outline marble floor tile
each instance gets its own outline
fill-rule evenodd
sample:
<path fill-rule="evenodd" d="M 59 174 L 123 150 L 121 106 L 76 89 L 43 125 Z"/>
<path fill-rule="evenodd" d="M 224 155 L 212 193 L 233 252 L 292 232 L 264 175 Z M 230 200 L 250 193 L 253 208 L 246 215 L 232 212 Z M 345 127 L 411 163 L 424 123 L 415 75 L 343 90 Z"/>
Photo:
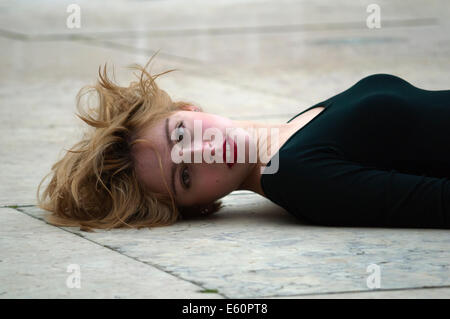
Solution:
<path fill-rule="evenodd" d="M 223 298 L 218 293 L 201 293 L 204 289 L 196 284 L 177 277 L 150 264 L 143 263 L 134 259 L 72 233 L 59 229 L 11 208 L 0 208 L 0 221 L 2 225 L 0 232 L 0 249 L 2 253 L 0 265 L 0 298 L 32 298 L 36 299 L 59 298 L 79 298 L 86 299 L 109 298 L 168 298 Z"/>
<path fill-rule="evenodd" d="M 250 298 L 320 293 L 370 291 L 375 283 L 367 282 L 375 272 L 373 267 L 378 267 L 379 289 L 400 289 L 449 286 L 450 234 L 447 230 L 338 227 L 320 227 L 298 220 L 267 200 L 248 192 L 237 192 L 224 198 L 225 207 L 215 215 L 199 220 L 186 220 L 172 226 L 137 230 L 125 230 L 97 231 L 93 233 L 82 232 L 74 227 L 63 228 L 89 240 L 108 247 L 142 262 L 156 264 L 164 270 L 188 281 L 195 282 L 209 289 L 216 289 L 227 298 Z M 42 219 L 44 212 L 34 207 L 17 208 L 29 215 Z"/>

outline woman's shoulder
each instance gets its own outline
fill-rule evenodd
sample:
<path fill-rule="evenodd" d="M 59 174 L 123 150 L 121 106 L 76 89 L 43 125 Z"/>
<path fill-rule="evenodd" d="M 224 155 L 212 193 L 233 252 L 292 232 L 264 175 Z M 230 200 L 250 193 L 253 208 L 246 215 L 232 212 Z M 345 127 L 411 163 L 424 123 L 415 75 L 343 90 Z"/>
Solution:
<path fill-rule="evenodd" d="M 357 82 L 358 83 L 371 82 L 375 82 L 394 81 L 405 81 L 405 80 L 398 76 L 393 74 L 383 73 L 376 73 L 364 77 Z"/>
<path fill-rule="evenodd" d="M 404 87 L 405 85 L 411 87 L 412 84 L 400 77 L 396 75 L 385 73 L 375 73 L 377 74 L 372 74 L 364 77 L 357 82 L 353 87 L 356 88 L 368 88 L 385 89 L 393 86 L 395 87 L 400 86 Z"/>

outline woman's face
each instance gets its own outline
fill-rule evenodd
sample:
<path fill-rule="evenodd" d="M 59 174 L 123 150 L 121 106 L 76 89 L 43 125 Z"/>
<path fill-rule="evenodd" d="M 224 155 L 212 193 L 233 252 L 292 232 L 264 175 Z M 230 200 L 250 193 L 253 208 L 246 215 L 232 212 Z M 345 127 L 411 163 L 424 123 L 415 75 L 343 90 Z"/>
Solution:
<path fill-rule="evenodd" d="M 187 206 L 208 204 L 238 189 L 248 176 L 257 163 L 248 161 L 249 143 L 253 143 L 253 137 L 244 129 L 234 126 L 234 122 L 227 118 L 208 113 L 186 110 L 181 110 L 174 113 L 166 119 L 161 120 L 151 127 L 146 128 L 140 137 L 148 140 L 161 156 L 162 172 L 158 164 L 158 157 L 152 149 L 144 144 L 138 144 L 135 156 L 137 162 L 136 169 L 138 175 L 144 182 L 150 191 L 159 193 L 168 194 L 164 181 L 165 180 L 178 206 Z M 231 161 L 235 163 L 230 167 L 223 159 L 223 146 L 227 134 L 235 142 L 238 148 L 237 155 L 237 163 L 231 156 Z M 208 163 L 211 155 L 216 156 L 216 162 Z M 180 158 L 185 160 L 177 163 Z M 207 136 L 208 132 L 214 135 Z"/>

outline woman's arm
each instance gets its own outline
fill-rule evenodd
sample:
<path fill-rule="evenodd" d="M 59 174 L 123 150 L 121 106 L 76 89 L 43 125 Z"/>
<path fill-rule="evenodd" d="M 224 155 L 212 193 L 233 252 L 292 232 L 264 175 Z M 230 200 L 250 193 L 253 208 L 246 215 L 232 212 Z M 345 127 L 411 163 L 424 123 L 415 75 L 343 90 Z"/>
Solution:
<path fill-rule="evenodd" d="M 291 194 L 290 198 L 298 198 L 295 208 L 297 213 L 317 223 L 329 225 L 369 226 L 450 228 L 450 180 L 446 178 L 438 178 L 401 173 L 394 170 L 383 170 L 338 158 L 328 158 L 315 161 L 313 165 L 305 166 L 296 166 L 299 172 L 291 172 L 301 179 L 298 189 L 288 189 Z"/>

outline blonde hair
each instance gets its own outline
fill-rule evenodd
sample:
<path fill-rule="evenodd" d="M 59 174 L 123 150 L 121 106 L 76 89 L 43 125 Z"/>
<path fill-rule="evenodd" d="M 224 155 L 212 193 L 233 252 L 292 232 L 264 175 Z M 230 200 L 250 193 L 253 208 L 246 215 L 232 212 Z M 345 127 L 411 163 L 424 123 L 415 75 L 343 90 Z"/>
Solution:
<path fill-rule="evenodd" d="M 42 179 L 37 188 L 37 201 L 39 207 L 50 212 L 44 217 L 48 223 L 58 226 L 79 226 L 81 230 L 90 231 L 94 228 L 106 229 L 126 227 L 137 228 L 173 225 L 177 220 L 199 216 L 200 211 L 208 210 L 207 215 L 214 213 L 223 206 L 220 200 L 207 205 L 186 207 L 177 207 L 165 180 L 164 181 L 169 195 L 149 192 L 143 183 L 139 180 L 135 168 L 136 163 L 132 150 L 135 144 L 149 142 L 138 137 L 139 131 L 191 103 L 181 101 L 173 102 L 167 93 L 159 88 L 155 81 L 156 77 L 178 69 L 169 70 L 152 76 L 146 69 L 156 54 L 154 54 L 144 67 L 136 64 L 129 67 L 140 71 L 139 81 L 130 83 L 129 87 L 120 87 L 107 77 L 107 66 L 99 67 L 99 79 L 95 85 L 84 86 L 77 95 L 78 117 L 90 126 L 84 134 L 82 139 L 66 152 L 64 156 L 51 167 L 51 172 Z M 84 95 L 93 92 L 97 94 L 99 103 L 94 107 L 88 107 L 88 111 L 84 110 L 81 100 Z M 50 174 L 54 175 L 41 196 L 40 189 L 43 182 Z M 157 154 L 161 171 L 161 156 Z"/>

